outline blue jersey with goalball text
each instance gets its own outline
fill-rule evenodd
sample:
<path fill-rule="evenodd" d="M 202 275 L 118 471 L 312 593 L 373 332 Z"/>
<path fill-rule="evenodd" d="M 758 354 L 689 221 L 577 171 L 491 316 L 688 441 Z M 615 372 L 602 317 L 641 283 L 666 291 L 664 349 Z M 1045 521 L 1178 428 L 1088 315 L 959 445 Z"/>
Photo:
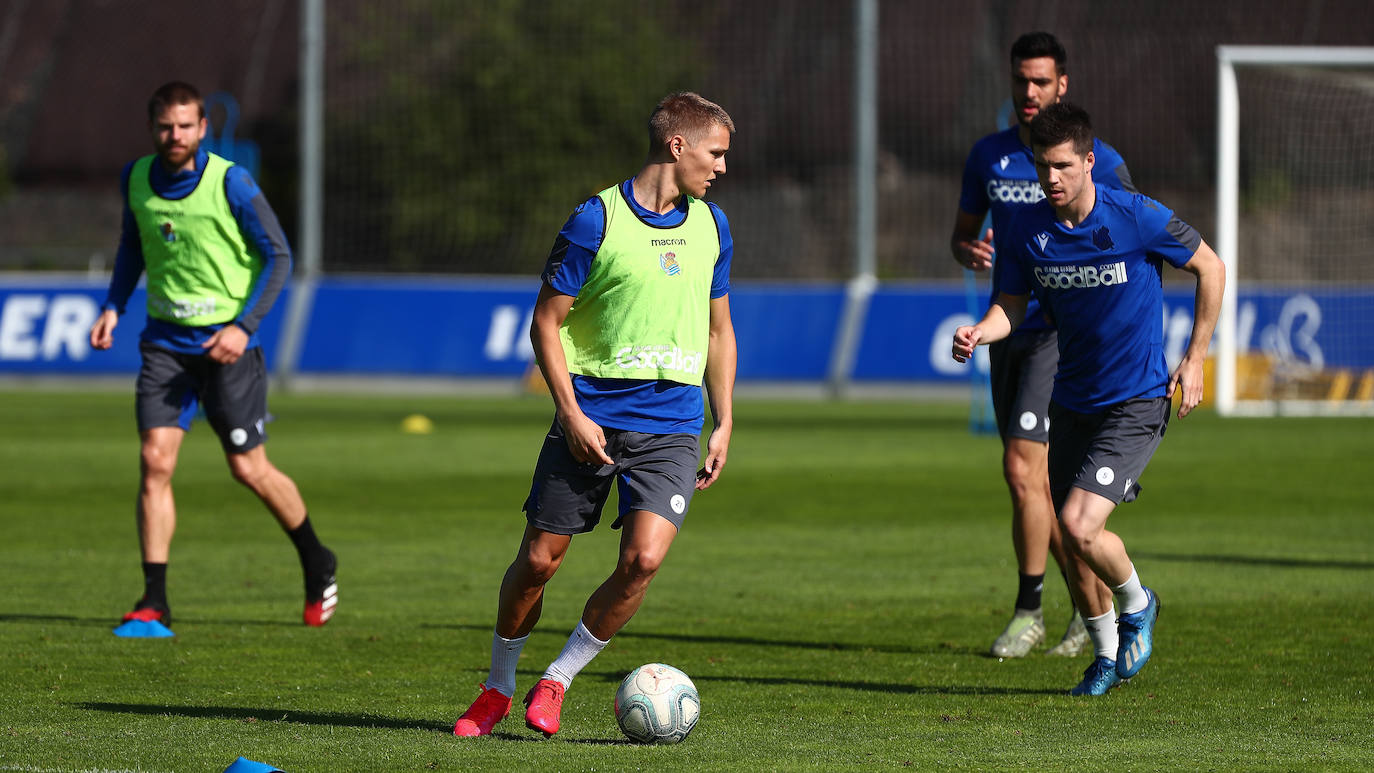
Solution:
<path fill-rule="evenodd" d="M 1197 231 L 1177 218 L 1170 209 L 1144 195 L 1098 187 L 1095 206 L 1082 222 L 1071 228 L 1059 220 L 1047 200 L 1019 212 L 1007 230 L 1005 260 L 1017 269 L 1006 272 L 1001 290 L 1010 295 L 1035 294 L 1058 330 L 1059 366 L 1051 399 L 1068 409 L 1082 413 L 1096 413 L 1128 399 L 1164 397 L 1169 376 L 1164 354 L 1162 263 L 1182 268 L 1202 243 Z"/>
<path fill-rule="evenodd" d="M 1004 253 L 1004 233 L 1015 213 L 1044 199 L 1045 195 L 1038 181 L 1031 148 L 1021 142 L 1017 125 L 984 137 L 975 144 L 966 161 L 959 204 L 960 211 L 975 215 L 990 213 L 993 232 L 994 261 L 990 299 L 995 299 L 1001 286 L 1005 261 L 996 258 Z M 1113 147 L 1095 137 L 1093 148 L 1095 162 L 1092 175 L 1099 188 L 1110 187 L 1135 192 L 1135 188 L 1123 159 Z M 1048 326 L 1040 312 L 1038 304 L 1032 299 L 1024 323 L 1016 332 L 1025 333 L 1044 329 Z"/>

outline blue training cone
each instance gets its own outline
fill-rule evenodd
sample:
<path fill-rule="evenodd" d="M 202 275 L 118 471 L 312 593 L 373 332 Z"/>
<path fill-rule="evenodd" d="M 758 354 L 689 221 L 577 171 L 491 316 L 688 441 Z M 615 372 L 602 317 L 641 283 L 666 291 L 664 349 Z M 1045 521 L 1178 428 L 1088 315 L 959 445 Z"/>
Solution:
<path fill-rule="evenodd" d="M 284 773 L 278 768 L 268 764 L 249 760 L 240 756 L 228 767 L 227 767 L 223 773 Z"/>
<path fill-rule="evenodd" d="M 174 637 L 175 633 L 160 621 L 128 620 L 113 629 L 114 635 L 126 638 L 161 638 Z"/>

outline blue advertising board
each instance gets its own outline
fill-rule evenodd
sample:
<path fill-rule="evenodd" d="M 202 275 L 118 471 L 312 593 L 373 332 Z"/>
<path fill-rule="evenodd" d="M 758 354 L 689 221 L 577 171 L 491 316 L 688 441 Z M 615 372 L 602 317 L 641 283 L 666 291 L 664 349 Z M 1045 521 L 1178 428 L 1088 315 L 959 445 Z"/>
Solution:
<path fill-rule="evenodd" d="M 315 294 L 297 370 L 300 374 L 328 376 L 519 377 L 527 371 L 533 356 L 528 337 L 529 322 L 538 288 L 538 278 L 340 277 L 322 279 Z M 142 289 L 137 291 L 115 334 L 115 346 L 108 352 L 91 351 L 87 337 L 105 294 L 106 280 L 35 275 L 0 275 L 0 374 L 87 375 L 135 373 L 138 367 L 138 334 L 145 322 Z M 739 348 L 738 380 L 814 382 L 826 379 L 845 298 L 844 284 L 736 281 L 730 300 Z M 960 382 L 970 378 L 968 366 L 953 362 L 948 351 L 954 328 L 971 320 L 964 288 L 956 283 L 891 283 L 879 286 L 869 302 L 852 377 L 859 382 Z M 1374 287 L 1315 290 L 1273 287 L 1242 293 L 1238 305 L 1240 351 L 1262 350 L 1324 367 L 1374 367 L 1374 336 L 1367 335 L 1374 312 Z M 1192 289 L 1187 283 L 1166 287 L 1164 325 L 1167 357 L 1177 362 L 1191 332 Z M 289 288 L 258 332 L 271 368 L 278 345 Z M 986 369 L 985 356 L 974 365 Z"/>
<path fill-rule="evenodd" d="M 297 370 L 302 373 L 335 374 L 383 374 L 437 376 L 518 376 L 524 373 L 532 356 L 527 327 L 539 286 L 539 278 L 463 280 L 413 276 L 409 278 L 335 278 L 322 281 L 317 288 Z"/>
<path fill-rule="evenodd" d="M 89 345 L 89 330 L 99 315 L 109 282 L 103 279 L 63 279 L 40 275 L 22 276 L 0 274 L 0 374 L 53 375 L 104 375 L 137 373 L 140 362 L 138 346 L 139 335 L 146 322 L 146 296 L 142 286 L 135 290 L 114 333 L 114 346 L 108 351 L 95 351 Z M 260 342 L 273 343 L 279 338 L 282 315 L 275 309 L 263 322 L 257 334 Z M 274 347 L 265 345 L 264 350 L 269 356 Z"/>

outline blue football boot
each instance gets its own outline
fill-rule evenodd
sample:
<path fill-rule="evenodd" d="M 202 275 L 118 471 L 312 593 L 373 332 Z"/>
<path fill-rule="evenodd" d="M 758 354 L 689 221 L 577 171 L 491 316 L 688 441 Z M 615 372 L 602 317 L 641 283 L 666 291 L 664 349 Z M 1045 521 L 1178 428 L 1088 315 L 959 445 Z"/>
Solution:
<path fill-rule="evenodd" d="M 1085 671 L 1083 680 L 1070 691 L 1070 695 L 1077 696 L 1089 695 L 1094 696 L 1104 695 L 1111 689 L 1121 683 L 1121 678 L 1117 672 L 1117 663 L 1111 659 L 1104 656 L 1098 656 Z"/>
<path fill-rule="evenodd" d="M 1131 614 L 1122 614 L 1118 621 L 1119 646 L 1116 661 L 1118 674 L 1123 680 L 1135 676 L 1148 661 L 1152 654 L 1153 632 L 1161 606 L 1156 594 L 1148 588 L 1144 588 L 1149 600 L 1147 607 L 1139 612 Z"/>

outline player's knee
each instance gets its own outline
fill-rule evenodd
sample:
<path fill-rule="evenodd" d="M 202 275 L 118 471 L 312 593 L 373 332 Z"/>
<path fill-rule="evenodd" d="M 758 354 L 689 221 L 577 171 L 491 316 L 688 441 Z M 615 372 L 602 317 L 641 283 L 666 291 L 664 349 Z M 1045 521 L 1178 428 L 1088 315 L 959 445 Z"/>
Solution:
<path fill-rule="evenodd" d="M 1044 444 L 1017 437 L 1008 438 L 1003 457 L 1003 472 L 1008 484 L 1015 487 L 1038 488 L 1048 487 L 1047 450 Z"/>
<path fill-rule="evenodd" d="M 1008 454 L 1003 458 L 1003 473 L 1005 482 L 1014 494 L 1026 492 L 1027 487 L 1026 483 L 1028 475 L 1027 465 L 1018 457 Z"/>
<path fill-rule="evenodd" d="M 272 470 L 271 465 L 267 463 L 265 459 L 258 459 L 246 454 L 228 454 L 227 459 L 232 477 L 240 483 L 254 490 L 258 490 Z"/>
<path fill-rule="evenodd" d="M 164 482 L 170 480 L 174 472 L 177 459 L 176 453 L 159 445 L 146 443 L 141 447 L 140 462 L 141 471 L 145 481 L 152 482 Z"/>
<path fill-rule="evenodd" d="M 1091 545 L 1091 539 L 1078 536 L 1066 531 L 1064 535 L 1063 543 L 1067 553 L 1070 555 L 1082 555 L 1087 552 Z"/>
<path fill-rule="evenodd" d="M 1017 501 L 1024 501 L 1036 496 L 1047 497 L 1049 492 L 1048 481 L 1044 469 L 1020 457 L 1009 455 L 1004 458 L 1003 470 L 1004 478 L 1010 492 Z"/>
<path fill-rule="evenodd" d="M 1060 521 L 1062 539 L 1065 546 L 1070 552 L 1081 555 L 1089 550 L 1098 536 L 1101 532 L 1101 528 L 1089 523 L 1086 519 L 1078 517 L 1072 514 L 1065 514 Z"/>
<path fill-rule="evenodd" d="M 537 587 L 546 584 L 555 574 L 561 563 L 562 556 L 555 556 L 546 552 L 539 551 L 529 553 L 521 557 L 517 565 L 518 573 L 529 587 Z"/>
<path fill-rule="evenodd" d="M 661 566 L 667 552 L 651 549 L 645 549 L 625 553 L 621 559 L 621 569 L 623 573 L 633 580 L 647 581 L 655 575 Z"/>

